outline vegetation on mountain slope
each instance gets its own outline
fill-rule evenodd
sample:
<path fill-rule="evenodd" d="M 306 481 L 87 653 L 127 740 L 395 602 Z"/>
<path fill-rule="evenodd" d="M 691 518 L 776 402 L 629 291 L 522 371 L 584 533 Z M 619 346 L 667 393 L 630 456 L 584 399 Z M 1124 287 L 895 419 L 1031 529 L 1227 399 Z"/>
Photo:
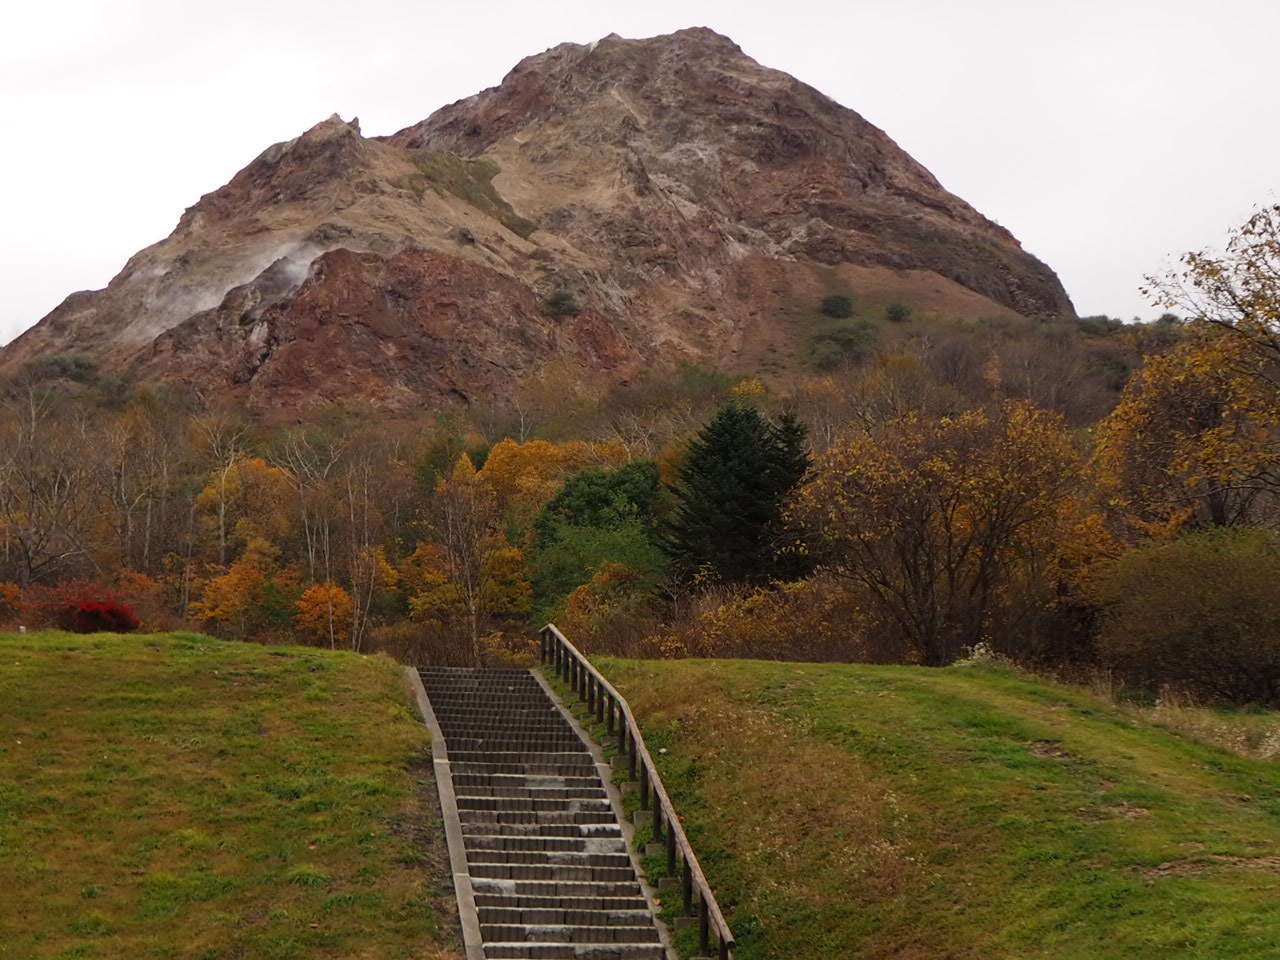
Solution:
<path fill-rule="evenodd" d="M 267 648 L 192 634 L 130 635 L 0 634 L 0 958 L 7 960 L 137 960 L 342 957 L 363 958 L 456 957 L 452 894 L 423 727 L 411 716 L 398 667 L 388 660 L 300 647 Z"/>
<path fill-rule="evenodd" d="M 729 661 L 607 661 L 599 663 L 636 709 L 667 786 L 736 935 L 739 959 L 898 958 L 1105 960 L 1139 957 L 1263 959 L 1280 952 L 1280 769 L 1274 762 L 1241 757 L 1166 729 L 1146 718 L 1074 688 L 1028 679 L 998 665 L 964 664 L 942 669 Z M 1271 714 L 1271 742 L 1280 740 L 1280 719 Z"/>

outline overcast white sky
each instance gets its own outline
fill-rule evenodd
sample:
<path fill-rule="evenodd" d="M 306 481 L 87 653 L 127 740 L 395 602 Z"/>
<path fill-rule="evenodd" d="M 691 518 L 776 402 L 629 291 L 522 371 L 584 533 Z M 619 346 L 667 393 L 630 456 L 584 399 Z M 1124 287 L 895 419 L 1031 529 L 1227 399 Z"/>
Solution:
<path fill-rule="evenodd" d="M 133 252 L 169 234 L 184 208 L 222 184 L 270 143 L 290 138 L 332 113 L 360 117 L 365 134 L 387 134 L 425 117 L 440 106 L 497 83 L 520 58 L 566 40 L 587 42 L 612 32 L 635 38 L 703 24 L 730 36 L 761 63 L 790 72 L 882 127 L 951 190 L 1006 227 L 1058 272 L 1081 313 L 1155 316 L 1136 291 L 1144 274 L 1165 268 L 1180 251 L 1216 244 L 1259 203 L 1274 201 L 1280 188 L 1280 125 L 1275 104 L 1275 42 L 1280 33 L 1280 3 L 1263 0 L 858 0 L 647 0 L 617 4 L 604 0 L 362 0 L 51 0 L 11 3 L 0 14 L 0 115 L 3 119 L 0 344 L 35 322 L 71 291 L 104 286 Z"/>

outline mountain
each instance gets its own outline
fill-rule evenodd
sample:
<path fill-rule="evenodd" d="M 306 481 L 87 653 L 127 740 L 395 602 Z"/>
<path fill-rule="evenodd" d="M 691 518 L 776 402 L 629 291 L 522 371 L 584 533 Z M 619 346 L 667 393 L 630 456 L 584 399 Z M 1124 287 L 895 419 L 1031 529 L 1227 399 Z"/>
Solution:
<path fill-rule="evenodd" d="M 42 358 L 75 354 L 124 379 L 174 379 L 211 393 L 237 395 L 260 411 L 288 415 L 333 402 L 359 402 L 390 410 L 503 397 L 551 361 L 581 364 L 619 383 L 646 367 L 692 360 L 742 370 L 766 356 L 793 357 L 805 331 L 800 315 L 832 291 L 903 299 L 919 313 L 1073 315 L 1073 307 L 1053 271 L 1022 249 L 1016 238 L 946 190 L 882 131 L 802 82 L 756 63 L 730 40 L 703 27 L 641 41 L 610 36 L 589 45 L 563 44 L 520 62 L 498 86 L 443 108 L 422 122 L 387 137 L 368 137 L 336 116 L 262 153 L 228 183 L 186 210 L 171 236 L 135 255 L 104 290 L 76 293 L 0 353 L 0 373 Z"/>

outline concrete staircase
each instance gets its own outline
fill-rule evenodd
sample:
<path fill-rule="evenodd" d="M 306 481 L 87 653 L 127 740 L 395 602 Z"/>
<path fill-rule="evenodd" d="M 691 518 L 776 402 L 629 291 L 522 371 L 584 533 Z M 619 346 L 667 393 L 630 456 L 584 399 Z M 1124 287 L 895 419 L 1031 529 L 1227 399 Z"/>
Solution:
<path fill-rule="evenodd" d="M 591 752 L 531 672 L 511 669 L 427 668 L 418 671 L 444 739 L 485 959 L 664 960 L 668 956 L 634 867 L 620 824 Z"/>

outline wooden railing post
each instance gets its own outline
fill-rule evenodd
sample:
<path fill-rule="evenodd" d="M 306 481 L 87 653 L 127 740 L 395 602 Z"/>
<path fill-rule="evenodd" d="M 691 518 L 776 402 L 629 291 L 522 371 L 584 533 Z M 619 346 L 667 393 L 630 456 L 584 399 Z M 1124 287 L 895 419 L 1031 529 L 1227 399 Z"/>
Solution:
<path fill-rule="evenodd" d="M 682 874 L 681 880 L 682 882 L 683 916 L 691 916 L 693 912 L 693 905 L 692 901 L 693 891 L 692 871 L 687 854 L 683 859 Z"/>
<path fill-rule="evenodd" d="M 668 876 L 674 876 L 676 872 L 676 851 L 675 832 L 669 818 L 666 834 L 666 848 L 667 870 Z M 671 819 L 675 818 L 674 810 L 668 814 Z"/>

